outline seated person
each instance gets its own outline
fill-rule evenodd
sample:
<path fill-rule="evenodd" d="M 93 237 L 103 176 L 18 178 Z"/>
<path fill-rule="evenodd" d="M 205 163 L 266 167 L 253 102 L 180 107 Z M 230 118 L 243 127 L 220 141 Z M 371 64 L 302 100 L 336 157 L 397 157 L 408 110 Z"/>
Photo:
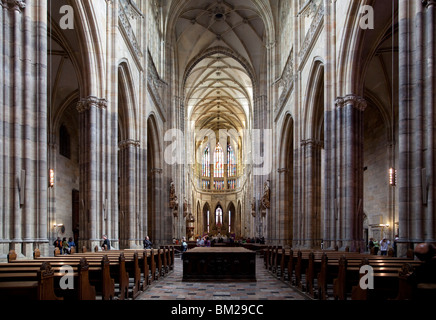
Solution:
<path fill-rule="evenodd" d="M 70 237 L 68 241 L 68 253 L 71 253 L 71 249 L 76 247 L 75 242 L 74 242 L 72 237 Z"/>
<path fill-rule="evenodd" d="M 152 247 L 152 243 L 149 238 L 149 236 L 146 236 L 146 237 L 143 242 L 143 248 L 146 249 L 151 249 Z"/>

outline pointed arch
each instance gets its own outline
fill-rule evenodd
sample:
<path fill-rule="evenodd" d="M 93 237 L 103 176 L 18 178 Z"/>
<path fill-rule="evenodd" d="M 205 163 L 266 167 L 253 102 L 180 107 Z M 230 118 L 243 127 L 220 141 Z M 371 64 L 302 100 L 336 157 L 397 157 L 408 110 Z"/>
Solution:
<path fill-rule="evenodd" d="M 137 126 L 136 105 L 136 94 L 133 85 L 133 81 L 129 64 L 127 60 L 122 60 L 118 66 L 118 109 L 120 132 L 120 141 L 129 140 L 137 140 L 136 136 L 138 133 Z"/>
<path fill-rule="evenodd" d="M 293 233 L 294 207 L 294 120 L 291 114 L 287 113 L 284 118 L 280 139 L 281 143 L 281 147 L 279 157 L 278 178 L 278 192 L 277 196 L 278 202 L 278 226 L 286 244 L 292 245 Z"/>
<path fill-rule="evenodd" d="M 230 235 L 235 233 L 235 229 L 236 215 L 237 214 L 235 205 L 234 205 L 233 201 L 229 201 L 231 202 L 227 205 L 227 209 L 224 215 L 225 222 L 226 226 L 227 227 L 226 232 Z"/>
<path fill-rule="evenodd" d="M 319 58 L 315 58 L 310 71 L 310 77 L 307 86 L 305 106 L 304 110 L 306 110 L 305 116 L 305 120 L 303 123 L 305 127 L 304 132 L 305 139 L 312 139 L 318 141 L 323 141 L 324 134 L 323 130 L 324 116 L 324 64 L 323 60 Z"/>
<path fill-rule="evenodd" d="M 147 225 L 148 235 L 153 238 L 155 243 L 159 243 L 160 241 L 164 241 L 164 232 L 168 226 L 164 224 L 165 218 L 162 211 L 163 208 L 162 203 L 162 177 L 161 146 L 159 130 L 154 114 L 150 114 L 147 121 L 147 200 Z"/>

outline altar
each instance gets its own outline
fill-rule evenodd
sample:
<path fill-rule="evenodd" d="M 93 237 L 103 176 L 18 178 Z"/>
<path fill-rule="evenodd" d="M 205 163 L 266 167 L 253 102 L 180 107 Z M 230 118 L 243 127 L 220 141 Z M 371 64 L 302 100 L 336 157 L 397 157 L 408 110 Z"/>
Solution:
<path fill-rule="evenodd" d="M 256 281 L 256 252 L 240 247 L 196 247 L 183 253 L 183 281 Z"/>

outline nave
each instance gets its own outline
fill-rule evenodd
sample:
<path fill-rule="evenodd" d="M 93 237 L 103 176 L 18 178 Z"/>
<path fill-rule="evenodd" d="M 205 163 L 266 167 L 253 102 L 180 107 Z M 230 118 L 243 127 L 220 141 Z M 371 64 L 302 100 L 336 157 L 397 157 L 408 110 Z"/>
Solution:
<path fill-rule="evenodd" d="M 293 289 L 290 285 L 274 277 L 264 266 L 263 258 L 258 255 L 256 258 L 256 282 L 186 282 L 182 281 L 183 275 L 183 263 L 180 257 L 176 258 L 174 264 L 174 271 L 164 278 L 159 281 L 155 282 L 136 299 L 139 300 L 241 300 L 288 300 L 292 301 L 309 300 L 310 298 L 302 293 Z"/>

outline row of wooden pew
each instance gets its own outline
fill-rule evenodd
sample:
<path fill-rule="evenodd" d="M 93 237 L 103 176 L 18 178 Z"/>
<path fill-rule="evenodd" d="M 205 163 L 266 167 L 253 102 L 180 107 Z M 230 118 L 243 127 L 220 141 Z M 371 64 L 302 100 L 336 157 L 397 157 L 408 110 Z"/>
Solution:
<path fill-rule="evenodd" d="M 421 262 L 409 257 L 405 259 L 393 257 L 338 251 L 289 250 L 278 246 L 270 246 L 264 252 L 264 265 L 272 274 L 313 298 L 323 300 L 333 299 L 338 300 L 345 300 L 349 299 L 356 300 L 400 300 L 412 298 L 411 285 L 406 279 Z M 374 289 L 362 289 L 360 283 L 361 277 L 367 277 L 366 271 L 361 273 L 361 266 L 369 265 L 372 269 Z"/>
<path fill-rule="evenodd" d="M 34 253 L 34 259 L 22 260 L 17 260 L 14 252 L 9 252 L 8 263 L 0 263 L 0 299 L 5 300 L 25 299 L 32 300 L 91 300 L 134 299 L 153 282 L 165 276 L 174 269 L 175 250 L 174 246 L 162 246 L 158 249 L 124 250 L 115 250 L 79 253 L 67 255 L 57 255 L 53 257 L 41 257 L 37 249 Z"/>

